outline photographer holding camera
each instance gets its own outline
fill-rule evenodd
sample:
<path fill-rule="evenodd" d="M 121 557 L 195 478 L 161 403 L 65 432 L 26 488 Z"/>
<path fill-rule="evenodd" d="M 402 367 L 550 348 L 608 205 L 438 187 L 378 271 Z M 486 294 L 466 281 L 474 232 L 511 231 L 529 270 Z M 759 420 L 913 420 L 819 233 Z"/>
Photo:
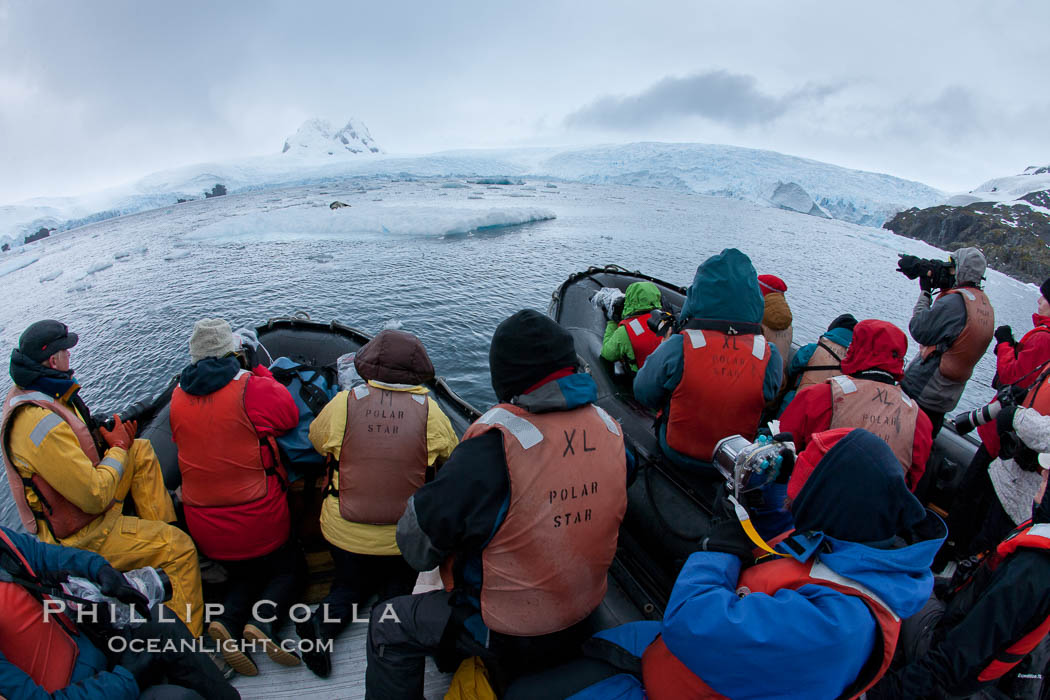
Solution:
<path fill-rule="evenodd" d="M 1041 285 L 1036 311 L 1032 316 L 1033 328 L 1024 335 L 1020 341 L 1015 340 L 1010 326 L 1000 326 L 995 332 L 996 378 L 992 385 L 997 386 L 1015 384 L 1027 388 L 1036 382 L 1042 369 L 1050 360 L 1050 278 Z M 999 454 L 998 433 L 991 424 L 978 427 L 983 446 L 983 468 Z"/>
<path fill-rule="evenodd" d="M 656 333 L 647 322 L 650 316 L 650 312 L 661 308 L 662 296 L 658 287 L 651 282 L 641 281 L 630 284 L 626 289 L 624 296 L 617 299 L 608 313 L 609 318 L 604 333 L 601 354 L 602 358 L 611 362 L 622 361 L 630 367 L 632 373 L 636 373 L 651 353 L 657 348 L 664 338 Z"/>
<path fill-rule="evenodd" d="M 972 469 L 953 504 L 949 521 L 949 544 L 944 554 L 938 557 L 939 563 L 950 557 L 965 558 L 982 552 L 995 545 L 1009 531 L 1030 517 L 1034 496 L 1038 492 L 1045 468 L 1040 462 L 1038 453 L 1050 452 L 1050 373 L 1043 372 L 1031 390 L 1007 386 L 1000 390 L 996 402 L 956 419 L 960 432 L 966 432 L 964 421 L 974 423 L 987 420 L 984 424 L 995 427 L 1001 446 L 999 454 L 986 469 Z"/>
<path fill-rule="evenodd" d="M 202 631 L 203 604 L 196 548 L 189 535 L 170 524 L 176 520 L 174 505 L 164 485 L 160 464 L 149 440 L 136 438 L 137 424 L 114 417 L 113 428 L 98 427 L 81 396 L 71 365 L 71 349 L 78 344 L 78 335 L 56 319 L 33 322 L 23 333 L 11 355 L 9 370 L 14 385 L 7 395 L 0 424 L 0 445 L 13 498 L 24 528 L 42 541 L 98 552 L 120 571 L 149 566 L 164 568 L 172 580 L 174 595 L 168 606 L 184 620 L 195 635 Z M 131 495 L 137 517 L 123 514 L 124 501 Z"/>
<path fill-rule="evenodd" d="M 978 248 L 967 247 L 956 250 L 948 263 L 919 259 L 912 256 L 901 256 L 898 270 L 911 279 L 919 278 L 921 291 L 909 325 L 910 334 L 920 345 L 920 352 L 906 368 L 901 385 L 905 392 L 915 400 L 931 419 L 933 438 L 937 435 L 943 423 L 945 413 L 955 408 L 976 364 L 991 342 L 994 329 L 994 313 L 989 299 L 979 286 L 986 269 L 986 259 Z M 932 292 L 936 287 L 942 290 L 934 302 Z"/>

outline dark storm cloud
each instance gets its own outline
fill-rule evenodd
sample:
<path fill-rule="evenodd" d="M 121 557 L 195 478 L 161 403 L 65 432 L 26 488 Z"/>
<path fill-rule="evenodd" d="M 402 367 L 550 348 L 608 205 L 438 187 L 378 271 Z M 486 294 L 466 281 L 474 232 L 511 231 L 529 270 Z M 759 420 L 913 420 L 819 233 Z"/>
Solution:
<path fill-rule="evenodd" d="M 604 96 L 566 117 L 567 126 L 594 126 L 626 130 L 648 126 L 673 118 L 700 117 L 732 125 L 752 125 L 772 122 L 800 104 L 809 101 L 819 101 L 839 90 L 835 85 L 808 85 L 779 97 L 759 91 L 755 77 L 718 70 L 682 78 L 668 76 L 636 96 Z"/>

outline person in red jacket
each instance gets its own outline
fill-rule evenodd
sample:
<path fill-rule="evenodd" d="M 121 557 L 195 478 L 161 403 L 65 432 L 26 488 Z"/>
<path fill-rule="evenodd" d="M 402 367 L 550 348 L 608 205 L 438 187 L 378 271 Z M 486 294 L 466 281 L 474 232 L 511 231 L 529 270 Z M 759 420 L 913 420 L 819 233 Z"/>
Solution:
<path fill-rule="evenodd" d="M 249 371 L 242 368 L 230 325 L 223 319 L 202 319 L 195 324 L 190 342 L 191 364 L 184 369 L 171 400 L 170 421 L 182 478 L 182 495 L 187 525 L 201 552 L 224 566 L 229 577 L 223 612 L 208 625 L 208 635 L 219 643 L 224 658 L 236 670 L 250 676 L 259 672 L 252 659 L 231 640 L 242 635 L 246 639 L 262 642 L 270 658 L 283 665 L 298 665 L 301 660 L 274 641 L 274 623 L 295 600 L 303 566 L 301 555 L 290 539 L 290 520 L 286 491 L 286 475 L 273 438 L 297 426 L 298 409 L 288 389 L 274 379 L 267 367 L 258 366 Z M 249 620 L 257 601 L 256 615 Z"/>
<path fill-rule="evenodd" d="M 1015 384 L 1025 389 L 1034 384 L 1041 374 L 1040 369 L 1050 363 L 1050 284 L 1049 277 L 1041 286 L 1036 312 L 1032 315 L 1033 329 L 1025 334 L 1020 341 L 1015 340 L 1010 326 L 1004 325 L 996 329 L 994 350 L 996 357 L 996 387 Z M 999 453 L 999 438 L 994 423 L 987 423 L 978 429 L 986 453 L 983 466 L 987 466 Z"/>
<path fill-rule="evenodd" d="M 781 417 L 780 430 L 792 433 L 798 451 L 804 450 L 812 434 L 835 428 L 860 427 L 874 433 L 890 445 L 906 473 L 906 483 L 913 492 L 922 476 L 932 447 L 932 426 L 929 418 L 921 408 L 900 389 L 898 383 L 903 374 L 903 362 L 907 347 L 907 339 L 903 331 L 891 323 L 879 320 L 863 320 L 854 327 L 852 342 L 841 364 L 843 374 L 799 391 Z"/>

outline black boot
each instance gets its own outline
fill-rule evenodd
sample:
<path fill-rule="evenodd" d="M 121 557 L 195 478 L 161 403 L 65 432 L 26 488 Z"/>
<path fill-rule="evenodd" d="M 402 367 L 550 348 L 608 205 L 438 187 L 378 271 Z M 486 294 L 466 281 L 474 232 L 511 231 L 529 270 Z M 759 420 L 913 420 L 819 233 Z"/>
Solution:
<path fill-rule="evenodd" d="M 332 668 L 331 655 L 327 646 L 328 640 L 322 630 L 320 622 L 315 614 L 308 620 L 296 624 L 296 631 L 303 642 L 300 648 L 303 660 L 309 669 L 321 678 L 327 678 L 331 673 Z"/>

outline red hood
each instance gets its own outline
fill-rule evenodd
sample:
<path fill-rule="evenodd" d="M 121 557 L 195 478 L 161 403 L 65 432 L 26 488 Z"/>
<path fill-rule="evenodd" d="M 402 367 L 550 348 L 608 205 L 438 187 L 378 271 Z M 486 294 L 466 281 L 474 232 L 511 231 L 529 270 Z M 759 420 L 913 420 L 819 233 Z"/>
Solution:
<path fill-rule="evenodd" d="M 904 360 L 907 349 L 907 338 L 902 330 L 890 322 L 872 319 L 859 322 L 854 329 L 852 339 L 846 355 L 841 364 L 843 373 L 849 375 L 868 369 L 879 369 L 890 373 L 897 381 L 902 377 Z"/>
<path fill-rule="evenodd" d="M 1036 313 L 1033 313 L 1032 318 L 1034 327 L 1045 326 L 1050 327 L 1050 317 L 1040 315 Z"/>

